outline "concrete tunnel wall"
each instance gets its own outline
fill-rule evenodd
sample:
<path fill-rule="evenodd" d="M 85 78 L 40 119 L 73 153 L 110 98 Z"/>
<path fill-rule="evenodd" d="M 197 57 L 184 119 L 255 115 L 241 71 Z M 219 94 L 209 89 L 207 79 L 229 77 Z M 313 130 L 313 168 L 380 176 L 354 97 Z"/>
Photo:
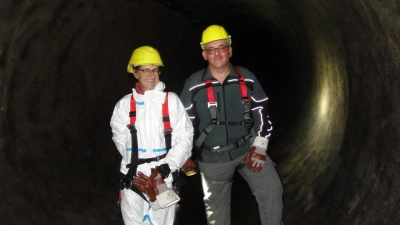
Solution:
<path fill-rule="evenodd" d="M 166 66 L 161 77 L 169 91 L 180 93 L 185 77 L 207 65 L 201 58 L 199 45 L 201 33 L 206 26 L 216 23 L 225 26 L 233 39 L 233 63 L 247 67 L 257 75 L 270 98 L 269 106 L 274 129 L 268 153 L 276 163 L 284 188 L 284 224 L 398 224 L 400 220 L 399 169 L 400 130 L 399 77 L 400 9 L 398 0 L 376 1 L 315 1 L 255 1 L 190 0 L 74 1 L 55 0 L 46 2 L 29 0 L 0 3 L 0 81 L 1 85 L 0 176 L 0 224 L 116 224 L 118 220 L 116 205 L 118 186 L 115 177 L 118 171 L 120 158 L 111 140 L 109 121 L 115 103 L 133 87 L 134 79 L 126 73 L 126 64 L 133 49 L 142 45 L 152 45 L 159 50 Z M 235 178 L 233 205 L 233 224 L 259 224 L 255 201 L 242 180 Z M 205 224 L 198 177 L 188 178 L 188 184 L 183 191 L 181 224 Z"/>

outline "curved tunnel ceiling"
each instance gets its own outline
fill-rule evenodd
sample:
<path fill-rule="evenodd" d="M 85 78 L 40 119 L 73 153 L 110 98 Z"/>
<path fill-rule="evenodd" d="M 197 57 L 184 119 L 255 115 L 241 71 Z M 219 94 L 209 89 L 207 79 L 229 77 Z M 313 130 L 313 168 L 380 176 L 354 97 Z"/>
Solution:
<path fill-rule="evenodd" d="M 274 130 L 268 153 L 276 163 L 284 188 L 284 224 L 396 224 L 400 222 L 399 204 L 399 134 L 400 117 L 399 96 L 400 32 L 399 1 L 306 1 L 177 0 L 55 1 L 48 3 L 27 0 L 1 3 L 0 67 L 2 88 L 0 120 L 2 124 L 0 146 L 0 195 L 2 199 L 0 218 L 7 224 L 113 224 L 118 220 L 115 202 L 118 185 L 115 178 L 120 158 L 111 140 L 109 122 L 114 105 L 124 95 L 129 93 L 135 80 L 126 73 L 126 64 L 133 49 L 142 45 L 151 45 L 159 50 L 165 64 L 162 77 L 169 91 L 180 92 L 186 77 L 207 65 L 201 58 L 199 43 L 202 30 L 210 24 L 222 24 L 233 38 L 233 64 L 245 66 L 254 72 L 264 87 L 270 99 L 269 107 Z M 197 178 L 190 178 L 184 190 L 182 224 L 204 224 L 201 194 Z M 238 178 L 233 200 L 234 220 L 236 224 L 258 224 L 255 203 L 242 181 Z M 243 201 L 250 210 L 242 213 Z M 194 199 L 190 205 L 184 198 Z"/>

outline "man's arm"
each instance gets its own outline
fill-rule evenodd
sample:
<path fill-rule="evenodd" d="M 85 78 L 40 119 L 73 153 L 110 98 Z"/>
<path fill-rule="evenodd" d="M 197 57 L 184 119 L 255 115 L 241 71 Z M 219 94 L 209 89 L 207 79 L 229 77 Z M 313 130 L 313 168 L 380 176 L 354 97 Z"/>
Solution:
<path fill-rule="evenodd" d="M 272 124 L 270 120 L 269 119 L 269 111 L 267 106 L 268 102 L 268 98 L 264 92 L 260 84 L 256 78 L 255 77 L 254 84 L 254 88 L 253 93 L 251 98 L 252 104 L 252 110 L 254 122 L 254 129 L 256 133 L 257 136 L 265 137 L 268 139 L 270 138 L 272 130 Z"/>
<path fill-rule="evenodd" d="M 267 101 L 268 99 L 263 90 L 258 80 L 254 77 L 254 89 L 251 98 L 252 104 L 252 108 L 254 123 L 254 129 L 256 133 L 256 136 L 252 144 L 252 146 L 248 154 L 246 155 L 245 160 L 247 164 L 248 169 L 254 172 L 260 172 L 265 162 L 266 158 L 268 145 L 270 136 L 271 136 L 272 126 L 271 122 L 269 120 L 269 112 L 267 106 Z"/>

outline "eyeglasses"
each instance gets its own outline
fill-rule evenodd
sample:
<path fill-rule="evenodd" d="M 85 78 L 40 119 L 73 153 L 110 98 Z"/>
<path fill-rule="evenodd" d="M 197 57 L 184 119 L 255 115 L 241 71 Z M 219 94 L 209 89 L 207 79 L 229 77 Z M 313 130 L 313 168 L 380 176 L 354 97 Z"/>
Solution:
<path fill-rule="evenodd" d="M 142 71 L 145 76 L 149 76 L 151 74 L 155 74 L 153 75 L 157 76 L 162 73 L 161 72 L 159 69 L 152 69 L 154 70 L 146 69 L 141 70 L 143 69 L 136 69 Z"/>
<path fill-rule="evenodd" d="M 231 46 L 220 46 L 216 48 L 210 48 L 203 50 L 206 51 L 208 55 L 211 55 L 215 54 L 216 49 L 218 52 L 219 53 L 226 53 L 228 48 Z"/>

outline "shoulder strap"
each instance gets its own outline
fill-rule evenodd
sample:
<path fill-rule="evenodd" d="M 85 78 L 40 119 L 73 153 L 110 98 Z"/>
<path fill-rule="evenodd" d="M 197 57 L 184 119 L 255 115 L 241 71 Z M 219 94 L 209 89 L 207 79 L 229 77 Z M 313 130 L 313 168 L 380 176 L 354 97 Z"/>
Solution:
<path fill-rule="evenodd" d="M 251 111 L 250 106 L 250 102 L 248 97 L 247 88 L 247 87 L 244 81 L 244 78 L 239 68 L 240 67 L 235 66 L 235 71 L 238 73 L 239 77 L 239 83 L 242 95 L 243 102 L 244 118 L 244 122 L 247 129 L 249 130 L 251 126 L 252 122 Z"/>
<path fill-rule="evenodd" d="M 206 84 L 206 88 L 208 99 L 208 106 L 210 114 L 210 121 L 209 125 L 205 128 L 203 130 L 200 134 L 195 143 L 195 147 L 200 148 L 208 134 L 215 128 L 217 121 L 217 117 L 216 112 L 217 104 L 215 101 L 214 92 L 212 86 L 212 80 L 208 78 L 205 82 Z"/>
<path fill-rule="evenodd" d="M 130 99 L 130 113 L 129 111 L 130 123 L 129 122 L 128 126 L 134 126 L 134 125 L 136 121 L 136 102 L 133 96 L 133 94 Z"/>
<path fill-rule="evenodd" d="M 127 174 L 130 180 L 132 178 L 137 175 L 136 174 L 138 165 L 138 152 L 137 131 L 134 125 L 135 125 L 136 117 L 136 102 L 132 94 L 130 101 L 130 113 L 129 111 L 130 122 L 127 126 L 130 131 L 131 135 L 131 150 L 131 163 L 130 163 L 125 166 L 129 169 Z M 134 185 L 131 185 L 130 189 L 136 193 L 143 199 L 146 201 L 148 201 L 141 191 Z"/>
<path fill-rule="evenodd" d="M 246 84 L 245 84 L 243 76 L 240 70 L 236 65 L 235 68 L 234 66 L 236 72 L 238 73 L 239 77 L 239 82 L 241 93 L 242 93 L 242 97 L 244 102 L 249 102 L 249 98 L 248 97 Z"/>
<path fill-rule="evenodd" d="M 164 128 L 164 134 L 166 147 L 167 153 L 171 148 L 171 144 L 172 130 L 173 130 L 170 123 L 169 111 L 168 104 L 168 92 L 166 92 L 165 100 L 162 107 L 162 111 L 163 117 L 162 117 Z"/>
<path fill-rule="evenodd" d="M 127 164 L 126 167 L 129 168 L 129 173 L 134 176 L 135 176 L 137 171 L 136 171 L 138 164 L 138 146 L 137 135 L 137 131 L 135 127 L 136 117 L 136 102 L 133 96 L 133 94 L 130 99 L 130 113 L 129 111 L 130 122 L 127 126 L 130 131 L 131 135 L 131 163 Z"/>
<path fill-rule="evenodd" d="M 166 92 L 165 100 L 162 106 L 162 113 L 163 117 L 162 118 L 163 120 L 164 130 L 168 131 L 172 131 L 172 127 L 171 127 L 169 115 L 168 100 L 168 92 Z"/>

